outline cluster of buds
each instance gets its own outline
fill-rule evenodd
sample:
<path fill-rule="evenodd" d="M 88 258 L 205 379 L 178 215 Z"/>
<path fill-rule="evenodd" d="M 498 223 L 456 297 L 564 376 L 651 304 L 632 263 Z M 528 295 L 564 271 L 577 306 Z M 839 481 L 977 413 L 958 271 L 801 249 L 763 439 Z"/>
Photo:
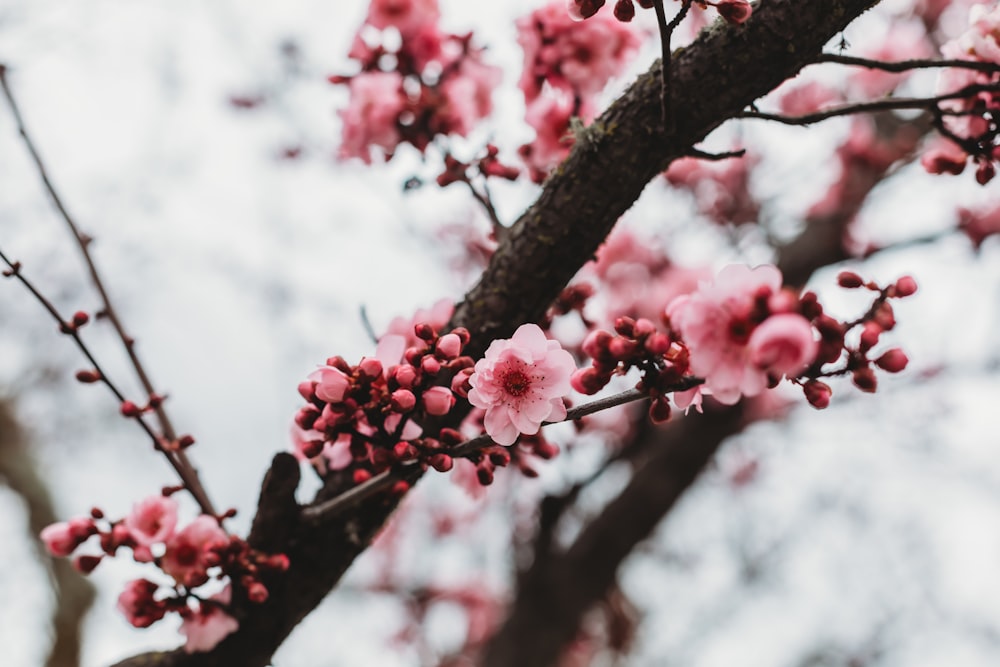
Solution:
<path fill-rule="evenodd" d="M 161 585 L 147 579 L 136 580 L 127 585 L 119 600 L 119 608 L 134 627 L 147 627 L 173 611 L 188 620 L 203 620 L 200 615 L 217 613 L 218 602 L 207 603 L 196 589 L 212 582 L 235 583 L 248 601 L 263 603 L 270 593 L 261 578 L 288 569 L 288 559 L 283 555 L 267 555 L 251 549 L 245 540 L 226 533 L 220 521 L 236 514 L 231 510 L 220 518 L 204 515 L 198 517 L 181 530 L 177 530 L 177 502 L 170 496 L 180 488 L 172 487 L 135 505 L 131 513 L 122 519 L 110 520 L 100 508 L 91 509 L 90 515 L 51 525 L 42 530 L 41 539 L 51 554 L 58 557 L 73 557 L 74 568 L 88 575 L 106 558 L 116 557 L 123 547 L 129 549 L 135 562 L 153 564 L 174 581 L 169 585 Z M 99 553 L 76 553 L 95 537 Z"/>
<path fill-rule="evenodd" d="M 912 296 L 917 290 L 916 282 L 910 277 L 906 276 L 883 288 L 873 281 L 866 281 L 855 272 L 843 271 L 838 276 L 838 284 L 845 289 L 866 289 L 876 293 L 876 298 L 863 316 L 850 322 L 842 322 L 825 314 L 811 292 L 802 296 L 814 326 L 821 336 L 815 362 L 803 374 L 801 382 L 807 400 L 816 408 L 825 408 L 829 404 L 832 392 L 830 387 L 818 378 L 845 375 L 850 375 L 854 385 L 863 392 L 874 393 L 878 384 L 875 368 L 890 373 L 899 373 L 908 365 L 908 358 L 901 348 L 892 348 L 874 354 L 882 333 L 893 330 L 896 322 L 890 299 Z M 856 343 L 848 343 L 848 333 L 858 331 Z M 834 368 L 823 368 L 829 364 L 835 364 Z"/>
<path fill-rule="evenodd" d="M 452 444 L 450 436 L 428 437 L 420 424 L 447 415 L 455 403 L 455 393 L 462 395 L 474 360 L 460 353 L 469 340 L 469 332 L 462 327 L 440 336 L 429 324 L 418 324 L 413 328 L 418 343 L 404 350 L 405 338 L 394 335 L 384 336 L 379 345 L 379 358 L 363 358 L 357 365 L 350 365 L 341 357 L 333 357 L 298 387 L 308 404 L 297 412 L 295 422 L 306 434 L 301 453 L 310 460 L 339 445 L 348 447 L 354 481 L 360 483 L 396 464 L 417 460 L 440 471 L 448 471 L 454 462 L 444 451 Z M 453 375 L 452 390 L 439 383 Z"/>
<path fill-rule="evenodd" d="M 752 10 L 748 0 L 719 0 L 715 3 L 711 0 L 694 0 L 693 4 L 703 9 L 712 6 L 716 8 L 720 16 L 730 23 L 737 24 L 743 23 L 750 17 Z M 606 0 L 567 0 L 567 7 L 570 14 L 575 20 L 583 20 L 594 16 L 605 4 Z M 644 9 L 652 8 L 655 4 L 654 0 L 616 0 L 614 7 L 614 15 L 619 21 L 629 22 L 635 17 L 635 9 L 634 2 Z"/>
<path fill-rule="evenodd" d="M 450 153 L 445 153 L 445 169 L 436 179 L 437 184 L 442 187 L 458 182 L 471 182 L 472 178 L 479 174 L 486 178 L 495 177 L 512 181 L 517 179 L 520 173 L 518 168 L 504 164 L 498 159 L 499 150 L 494 144 L 487 144 L 484 155 L 469 162 L 460 161 Z"/>
<path fill-rule="evenodd" d="M 673 340 L 670 335 L 659 330 L 652 321 L 644 318 L 618 317 L 614 324 L 615 334 L 599 329 L 591 332 L 583 342 L 582 351 L 592 359 L 592 366 L 577 371 L 572 375 L 571 382 L 574 389 L 584 394 L 592 395 L 604 388 L 614 375 L 623 375 L 633 368 L 639 368 L 641 375 L 635 389 L 646 392 L 652 397 L 649 413 L 654 422 L 664 422 L 670 417 L 670 406 L 665 396 L 666 392 L 674 391 L 685 379 L 689 371 L 689 362 L 687 348 Z"/>

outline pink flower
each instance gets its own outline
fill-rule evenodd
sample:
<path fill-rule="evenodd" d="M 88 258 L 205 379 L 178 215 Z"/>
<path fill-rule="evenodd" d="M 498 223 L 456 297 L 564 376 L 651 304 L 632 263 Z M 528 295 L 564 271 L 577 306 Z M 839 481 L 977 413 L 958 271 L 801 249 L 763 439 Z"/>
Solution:
<path fill-rule="evenodd" d="M 202 514 L 180 532 L 172 536 L 167 542 L 161 566 L 163 570 L 172 576 L 180 584 L 190 587 L 200 585 L 207 581 L 207 569 L 216 564 L 217 557 L 215 551 L 228 545 L 229 541 L 228 537 L 215 518 Z"/>
<path fill-rule="evenodd" d="M 437 0 L 372 0 L 368 11 L 367 23 L 379 29 L 394 27 L 405 37 L 427 24 L 433 24 L 437 22 L 440 16 Z"/>
<path fill-rule="evenodd" d="M 402 76 L 397 72 L 363 72 L 350 80 L 350 98 L 348 108 L 339 112 L 343 122 L 342 139 L 339 155 L 341 159 L 356 157 L 361 159 L 367 164 L 371 164 L 371 147 L 376 146 L 391 155 L 400 141 L 398 119 L 407 103 L 402 86 Z"/>
<path fill-rule="evenodd" d="M 445 104 L 439 111 L 442 134 L 453 133 L 466 137 L 474 128 L 476 123 L 490 114 L 492 107 L 492 93 L 499 86 L 502 76 L 501 69 L 483 63 L 475 57 L 464 57 L 456 71 L 443 80 L 441 87 L 441 91 Z"/>
<path fill-rule="evenodd" d="M 58 557 L 68 557 L 76 548 L 97 531 L 92 520 L 88 518 L 74 518 L 69 521 L 52 524 L 42 529 L 40 533 L 40 538 L 51 555 Z"/>
<path fill-rule="evenodd" d="M 666 310 L 673 329 L 679 332 L 690 353 L 690 366 L 693 373 L 705 379 L 705 390 L 722 403 L 733 404 L 742 396 L 755 396 L 768 385 L 767 373 L 780 374 L 810 362 L 815 350 L 809 323 L 798 315 L 774 315 L 775 319 L 787 317 L 797 318 L 802 321 L 782 319 L 757 333 L 757 329 L 767 322 L 767 298 L 781 290 L 781 272 L 775 266 L 765 265 L 751 269 L 744 265 L 730 265 L 722 270 L 711 284 L 703 283 L 695 293 L 675 299 Z"/>
<path fill-rule="evenodd" d="M 485 358 L 476 363 L 475 370 L 469 381 L 472 387 L 468 397 L 472 405 L 486 410 L 484 421 L 486 431 L 496 443 L 506 446 L 512 445 L 520 434 L 536 434 L 544 421 L 557 421 L 565 418 L 567 412 L 561 398 L 570 392 L 570 377 L 575 368 L 573 357 L 555 341 L 548 340 L 537 325 L 528 323 L 518 328 L 511 339 L 493 341 L 486 352 Z"/>
<path fill-rule="evenodd" d="M 138 545 L 145 546 L 166 541 L 173 534 L 177 519 L 177 505 L 176 500 L 156 494 L 134 505 L 131 514 L 124 519 L 124 523 L 130 535 Z"/>
<path fill-rule="evenodd" d="M 204 652 L 212 650 L 228 635 L 238 630 L 239 626 L 238 622 L 218 605 L 202 603 L 198 611 L 186 616 L 181 624 L 180 631 L 186 638 L 184 649 L 185 653 Z M 228 586 L 223 592 L 210 599 L 227 605 L 231 597 L 231 590 Z"/>
<path fill-rule="evenodd" d="M 756 328 L 751 335 L 747 344 L 751 362 L 761 369 L 776 375 L 786 375 L 793 376 L 804 369 L 814 361 L 818 346 L 810 323 L 801 315 L 789 313 L 770 316 Z"/>
<path fill-rule="evenodd" d="M 316 382 L 315 393 L 320 400 L 330 403 L 338 403 L 342 401 L 350 383 L 348 376 L 337 368 L 326 366 L 320 368 L 309 375 L 309 380 Z"/>
<path fill-rule="evenodd" d="M 163 618 L 167 606 L 161 601 L 154 600 L 154 595 L 160 587 L 155 583 L 146 579 L 137 579 L 128 582 L 118 599 L 117 607 L 122 613 L 130 624 L 138 628 L 144 628 Z"/>

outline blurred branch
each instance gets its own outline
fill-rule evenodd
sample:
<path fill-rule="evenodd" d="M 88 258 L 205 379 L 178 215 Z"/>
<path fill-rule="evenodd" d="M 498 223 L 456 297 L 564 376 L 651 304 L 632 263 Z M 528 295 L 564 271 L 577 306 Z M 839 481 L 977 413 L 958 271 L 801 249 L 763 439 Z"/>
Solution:
<path fill-rule="evenodd" d="M 94 589 L 90 582 L 73 568 L 69 560 L 51 557 L 41 545 L 38 536 L 43 528 L 57 521 L 48 487 L 38 472 L 28 450 L 24 435 L 14 416 L 12 405 L 8 400 L 0 399 L 0 479 L 23 500 L 26 509 L 28 534 L 39 555 L 40 560 L 48 572 L 53 593 L 52 630 L 52 643 L 45 665 L 49 667 L 75 667 L 80 661 L 82 622 L 95 597 Z"/>
<path fill-rule="evenodd" d="M 945 59 L 913 59 L 902 61 L 890 62 L 832 53 L 823 53 L 813 62 L 817 64 L 826 63 L 834 63 L 852 66 L 856 66 L 896 73 L 903 73 L 918 69 L 949 68 L 966 69 L 988 73 L 1000 73 L 1000 64 L 989 62 L 969 60 Z"/>
<path fill-rule="evenodd" d="M 69 212 L 54 185 L 29 133 L 6 77 L 7 67 L 0 62 L 0 87 L 17 125 L 19 133 L 35 165 L 44 186 L 52 201 L 76 242 L 86 265 L 92 283 L 99 295 L 103 305 L 102 313 L 112 325 L 123 345 L 139 380 L 149 399 L 158 395 L 135 349 L 135 339 L 126 332 L 119 316 L 111 301 L 103 280 L 90 253 L 89 247 L 93 239 L 82 231 Z M 189 471 L 182 478 L 188 491 L 193 495 L 204 513 L 215 516 L 216 512 L 206 491 L 201 483 L 196 469 L 182 450 L 162 452 L 176 465 Z M 154 408 L 164 438 L 170 442 L 177 441 L 177 435 L 164 406 L 165 401 L 160 400 Z"/>

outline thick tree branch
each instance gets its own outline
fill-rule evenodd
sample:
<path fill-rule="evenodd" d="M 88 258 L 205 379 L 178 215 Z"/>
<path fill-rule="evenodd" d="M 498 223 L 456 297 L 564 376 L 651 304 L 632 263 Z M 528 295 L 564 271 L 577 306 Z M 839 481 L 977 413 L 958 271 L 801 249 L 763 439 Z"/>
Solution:
<path fill-rule="evenodd" d="M 663 133 L 660 120 L 660 67 L 658 63 L 639 79 L 578 141 L 566 162 L 548 179 L 538 201 L 515 223 L 481 279 L 456 310 L 452 325 L 467 327 L 473 335 L 467 353 L 480 357 L 492 339 L 509 337 L 520 324 L 539 320 L 570 279 L 594 254 L 621 214 L 637 199 L 647 183 L 664 170 L 672 160 L 687 153 L 711 131 L 814 60 L 825 43 L 878 0 L 770 0 L 743 26 L 716 25 L 683 51 L 674 54 L 672 83 L 674 132 Z M 148 664 L 172 666 L 263 667 L 293 627 L 323 599 L 393 511 L 399 499 L 378 495 L 359 505 L 356 511 L 330 525 L 312 527 L 300 522 L 291 525 L 284 551 L 290 558 L 291 570 L 270 584 L 271 597 L 263 606 L 237 605 L 241 628 L 209 653 L 188 655 L 179 651 L 157 655 L 153 664 L 148 654 L 119 663 L 120 667 Z M 586 544 L 573 554 L 582 561 L 609 556 L 597 545 Z M 317 503 L 339 492 L 332 483 L 320 494 Z M 675 456 L 701 456 L 699 451 L 685 450 Z M 623 542 L 605 547 L 617 551 Z"/>

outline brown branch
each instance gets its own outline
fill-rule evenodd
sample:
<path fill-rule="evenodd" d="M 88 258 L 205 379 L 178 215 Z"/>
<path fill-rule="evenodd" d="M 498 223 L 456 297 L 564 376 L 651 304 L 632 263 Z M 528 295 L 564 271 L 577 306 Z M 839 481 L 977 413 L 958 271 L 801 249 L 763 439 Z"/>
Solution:
<path fill-rule="evenodd" d="M 636 473 L 627 488 L 592 521 L 565 551 L 537 561 L 525 575 L 507 622 L 492 639 L 482 663 L 486 667 L 549 667 L 557 663 L 562 649 L 575 635 L 585 613 L 611 589 L 619 565 L 635 546 L 648 537 L 659 522 L 694 481 L 725 439 L 738 430 L 743 416 L 737 407 L 712 414 L 693 415 L 670 425 L 667 432 L 652 432 L 649 437 L 660 439 L 652 449 L 651 457 Z"/>
<path fill-rule="evenodd" d="M 970 97 L 983 92 L 1000 93 L 1000 82 L 991 84 L 973 84 L 953 92 L 927 98 L 888 98 L 876 101 L 848 104 L 809 114 L 792 116 L 748 110 L 736 114 L 733 118 L 740 118 L 768 120 L 790 125 L 803 126 L 836 117 L 897 110 L 934 110 L 940 102 Z"/>
<path fill-rule="evenodd" d="M 510 229 L 480 280 L 457 308 L 450 326 L 465 326 L 473 336 L 466 353 L 478 358 L 493 339 L 509 337 L 520 324 L 539 320 L 574 274 L 592 257 L 621 214 L 634 203 L 648 182 L 728 119 L 796 73 L 820 53 L 823 45 L 878 0 L 769 0 L 747 24 L 734 28 L 719 21 L 673 59 L 672 83 L 675 99 L 685 100 L 673 110 L 674 133 L 663 133 L 659 101 L 661 68 L 656 63 L 582 135 L 567 159 L 547 181 L 539 198 Z M 264 667 L 291 629 L 324 598 L 395 508 L 399 500 L 382 494 L 369 498 L 348 515 L 322 527 L 292 521 L 284 552 L 290 557 L 291 570 L 268 585 L 272 596 L 263 606 L 236 605 L 241 628 L 209 653 L 189 655 L 179 651 L 155 655 L 158 667 Z M 153 653 L 120 662 L 119 667 L 152 664 Z M 315 502 L 338 495 L 337 483 L 328 482 Z M 684 460 L 701 452 L 696 447 L 674 452 Z"/>
<path fill-rule="evenodd" d="M 38 552 L 39 560 L 47 570 L 53 594 L 53 607 L 51 615 L 52 641 L 45 667 L 74 667 L 79 664 L 83 621 L 95 597 L 94 586 L 73 568 L 69 560 L 50 557 L 37 536 L 44 527 L 57 521 L 50 492 L 46 483 L 39 473 L 28 447 L 25 436 L 15 418 L 12 405 L 7 399 L 0 399 L 0 479 L 23 500 L 26 509 L 28 533 Z"/>
<path fill-rule="evenodd" d="M 880 70 L 895 73 L 905 73 L 916 69 L 957 68 L 966 69 L 988 73 L 1000 73 L 1000 64 L 989 62 L 968 60 L 946 59 L 913 59 L 902 61 L 889 62 L 839 54 L 823 53 L 814 62 L 815 64 L 834 63 Z"/>
<path fill-rule="evenodd" d="M 135 339 L 126 333 L 123 323 L 112 303 L 102 278 L 91 255 L 89 248 L 92 239 L 82 232 L 60 197 L 27 129 L 18 105 L 6 77 L 7 67 L 0 62 L 0 85 L 25 146 L 31 157 L 47 193 L 74 238 L 84 260 L 92 283 L 99 295 L 103 305 L 102 311 L 112 325 L 123 345 L 136 375 L 149 398 L 158 395 L 135 349 Z M 197 471 L 183 451 L 163 451 L 168 458 L 173 459 L 172 463 L 188 470 L 183 479 L 186 487 L 198 503 L 204 513 L 215 516 L 217 514 L 207 493 L 200 481 Z M 161 400 L 154 409 L 164 438 L 172 442 L 177 440 L 177 434 Z"/>

